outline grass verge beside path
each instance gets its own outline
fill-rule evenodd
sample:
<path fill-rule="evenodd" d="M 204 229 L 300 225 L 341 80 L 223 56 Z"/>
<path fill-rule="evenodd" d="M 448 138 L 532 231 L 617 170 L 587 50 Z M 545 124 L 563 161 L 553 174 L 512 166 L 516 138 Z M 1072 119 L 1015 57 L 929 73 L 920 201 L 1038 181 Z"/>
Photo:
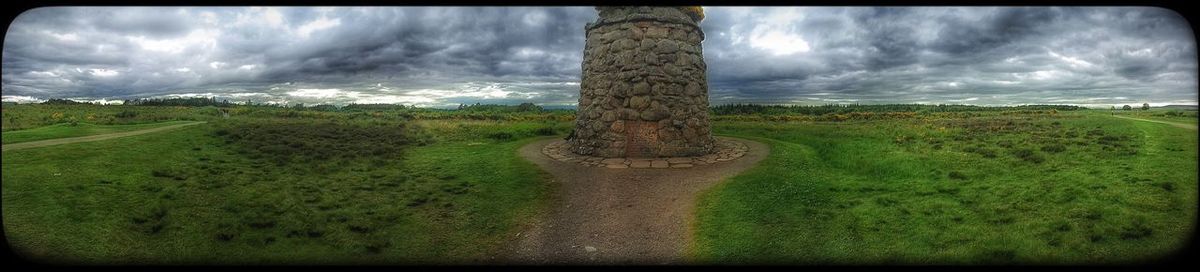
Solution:
<path fill-rule="evenodd" d="M 715 263 L 799 264 L 936 264 L 1024 263 L 1049 264 L 1094 264 L 1135 262 L 1171 253 L 1189 240 L 1196 214 L 1197 136 L 1196 131 L 1131 120 L 1069 115 L 1046 117 L 1020 117 L 872 122 L 852 124 L 804 123 L 717 123 L 714 132 L 758 140 L 771 145 L 772 153 L 760 165 L 706 192 L 699 201 L 696 244 L 691 252 L 699 261 Z"/>

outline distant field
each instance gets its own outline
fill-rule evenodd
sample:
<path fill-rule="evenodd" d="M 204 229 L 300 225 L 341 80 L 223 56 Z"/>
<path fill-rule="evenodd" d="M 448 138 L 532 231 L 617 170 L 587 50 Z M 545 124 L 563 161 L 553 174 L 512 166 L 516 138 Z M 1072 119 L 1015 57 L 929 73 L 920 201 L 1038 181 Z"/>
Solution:
<path fill-rule="evenodd" d="M 4 132 L 37 128 L 53 125 L 74 123 L 83 124 L 106 125 L 124 125 L 154 123 L 185 120 L 192 121 L 202 121 L 218 119 L 222 116 L 216 107 L 149 106 L 99 105 L 55 105 L 33 104 L 20 104 L 0 106 L 0 118 Z"/>
<path fill-rule="evenodd" d="M 1161 124 L 1105 117 L 1099 111 L 1043 115 L 834 123 L 775 123 L 741 122 L 721 123 L 714 127 L 717 133 L 760 140 L 771 145 L 772 154 L 759 166 L 708 192 L 700 202 L 696 256 L 701 261 L 721 263 L 986 263 L 1094 264 L 1141 261 L 1171 253 L 1189 240 L 1196 214 L 1197 132 Z"/>
<path fill-rule="evenodd" d="M 64 123 L 31 129 L 3 132 L 1 139 L 4 144 L 16 143 L 50 139 L 76 137 L 110 133 L 132 131 L 179 124 L 190 123 L 190 121 L 165 121 L 167 122 L 124 125 L 100 125 L 84 123 L 72 124 Z"/>

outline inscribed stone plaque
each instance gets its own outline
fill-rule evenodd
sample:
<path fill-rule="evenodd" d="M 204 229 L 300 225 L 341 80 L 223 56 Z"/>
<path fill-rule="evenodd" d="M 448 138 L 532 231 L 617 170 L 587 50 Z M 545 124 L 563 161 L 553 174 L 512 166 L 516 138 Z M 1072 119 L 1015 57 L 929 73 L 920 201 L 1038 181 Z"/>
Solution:
<path fill-rule="evenodd" d="M 658 143 L 658 122 L 636 121 L 628 121 L 625 123 L 626 139 L 626 157 L 651 157 L 656 155 L 654 149 Z"/>

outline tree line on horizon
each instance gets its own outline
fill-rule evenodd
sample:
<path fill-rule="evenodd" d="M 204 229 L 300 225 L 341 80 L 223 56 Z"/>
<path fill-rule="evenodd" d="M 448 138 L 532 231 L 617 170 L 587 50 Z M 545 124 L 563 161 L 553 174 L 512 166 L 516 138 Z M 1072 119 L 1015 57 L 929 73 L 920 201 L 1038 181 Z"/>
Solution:
<path fill-rule="evenodd" d="M 1085 107 L 1070 105 L 1030 105 L 1008 106 L 979 106 L 973 105 L 943 104 L 932 105 L 928 104 L 836 104 L 814 105 L 780 105 L 742 104 L 726 104 L 710 107 L 711 111 L 717 115 L 729 115 L 752 114 L 775 115 L 795 114 L 808 115 L 843 114 L 858 112 L 914 112 L 921 113 L 944 112 L 989 111 L 1030 110 L 1046 110 L 1069 111 L 1085 109 Z"/>
<path fill-rule="evenodd" d="M 735 103 L 712 106 L 709 109 L 712 114 L 719 115 L 757 114 L 766 115 L 800 114 L 805 115 L 844 114 L 855 112 L 914 112 L 921 113 L 944 112 L 1027 110 L 1046 110 L 1071 111 L 1087 108 L 1082 106 L 1041 104 L 1010 106 L 986 106 L 955 104 L 837 104 L 811 105 L 780 105 Z M 556 111 L 574 111 L 570 109 L 547 109 L 533 103 L 527 102 L 516 105 L 490 104 L 462 104 L 452 109 L 419 107 L 415 105 L 376 103 L 361 104 L 353 103 L 342 106 L 327 104 L 321 104 L 306 106 L 302 103 L 291 104 L 271 103 L 258 103 L 248 100 L 243 103 L 236 103 L 225 100 L 218 100 L 214 97 L 192 97 L 190 98 L 141 98 L 124 100 L 124 105 L 143 106 L 231 107 L 240 106 L 283 108 L 291 108 L 301 110 L 326 111 L 382 111 L 405 110 L 486 112 L 501 112 L 510 113 Z M 82 105 L 95 103 L 58 98 L 53 98 L 38 104 L 59 105 Z M 1144 110 L 1149 109 L 1149 104 L 1145 103 L 1139 108 Z M 1126 105 L 1119 109 L 1130 110 L 1134 108 Z"/>

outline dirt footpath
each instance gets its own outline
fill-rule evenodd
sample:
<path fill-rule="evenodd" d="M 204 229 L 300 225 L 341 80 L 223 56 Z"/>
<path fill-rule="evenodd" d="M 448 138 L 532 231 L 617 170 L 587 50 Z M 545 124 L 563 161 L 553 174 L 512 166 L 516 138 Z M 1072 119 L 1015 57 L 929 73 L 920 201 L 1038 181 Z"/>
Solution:
<path fill-rule="evenodd" d="M 685 263 L 684 251 L 692 240 L 695 202 L 700 192 L 758 163 L 769 153 L 768 147 L 761 143 L 733 138 L 729 138 L 746 144 L 749 150 L 744 157 L 736 160 L 684 169 L 609 169 L 553 160 L 540 152 L 544 146 L 559 139 L 551 139 L 534 142 L 519 149 L 519 154 L 552 174 L 555 187 L 550 211 L 542 215 L 539 222 L 533 222 L 514 238 L 508 251 L 509 256 L 499 256 L 496 262 L 517 264 L 670 264 Z"/>
<path fill-rule="evenodd" d="M 1167 124 L 1176 127 L 1194 130 L 1197 130 L 1197 126 L 1190 124 L 1173 122 L 1154 120 L 1136 118 L 1123 116 L 1117 116 L 1113 115 L 1112 117 L 1134 120 L 1150 122 L 1156 123 Z"/>

